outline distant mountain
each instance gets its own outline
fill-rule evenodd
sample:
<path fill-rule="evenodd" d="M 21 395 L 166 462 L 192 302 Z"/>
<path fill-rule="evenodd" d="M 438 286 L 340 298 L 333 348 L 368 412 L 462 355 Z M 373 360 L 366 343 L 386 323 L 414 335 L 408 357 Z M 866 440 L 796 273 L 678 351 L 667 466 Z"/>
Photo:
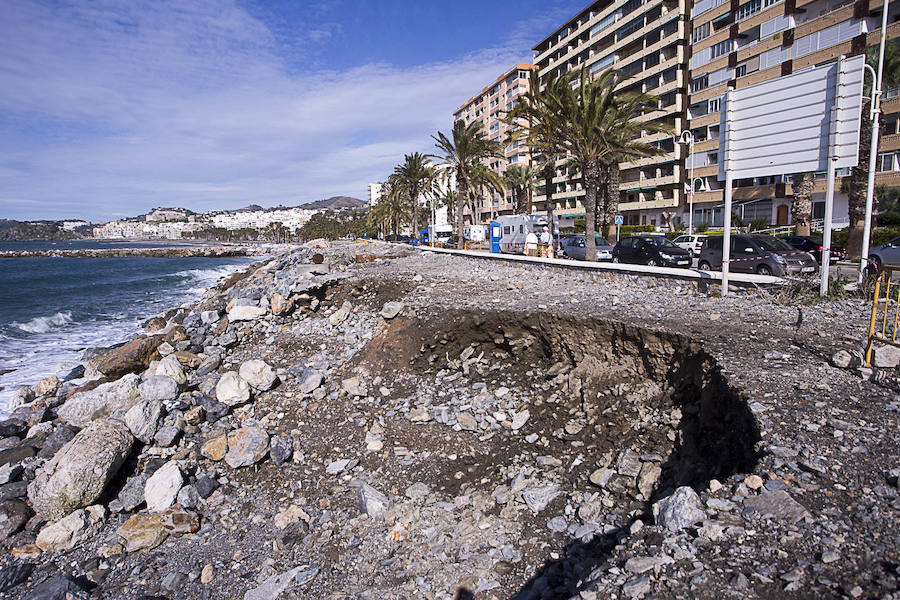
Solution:
<path fill-rule="evenodd" d="M 336 196 L 327 199 L 310 202 L 300 205 L 299 208 L 307 209 L 326 210 L 337 210 L 357 208 L 362 208 L 368 206 L 368 203 L 354 197 L 342 196 Z"/>

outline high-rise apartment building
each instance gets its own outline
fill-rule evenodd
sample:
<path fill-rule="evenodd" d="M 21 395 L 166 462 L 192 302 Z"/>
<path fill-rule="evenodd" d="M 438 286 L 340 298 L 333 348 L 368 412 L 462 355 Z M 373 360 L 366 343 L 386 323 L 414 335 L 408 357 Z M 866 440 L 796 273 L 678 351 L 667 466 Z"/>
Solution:
<path fill-rule="evenodd" d="M 841 55 L 849 56 L 865 52 L 867 47 L 879 44 L 882 2 L 875 0 L 699 0 L 693 4 L 690 70 L 689 126 L 695 139 L 694 154 L 688 157 L 686 164 L 688 171 L 693 167 L 695 190 L 694 221 L 720 225 L 723 221 L 723 183 L 718 181 L 720 99 L 730 85 L 737 89 L 835 60 Z M 790 207 L 792 198 L 791 173 L 776 176 L 735 180 L 733 212 L 748 223 L 756 219 L 764 219 L 773 226 L 790 224 Z M 895 90 L 883 106 L 887 117 L 878 169 L 888 172 L 897 170 L 896 150 L 900 149 L 897 132 L 897 116 L 900 106 Z M 813 219 L 824 218 L 825 173 L 817 175 L 813 201 Z M 847 196 L 838 192 L 835 197 L 835 223 L 847 224 Z M 891 6 L 888 22 L 893 24 L 900 13 L 900 7 Z M 898 25 L 889 25 L 888 39 L 900 35 Z M 893 176 L 878 175 L 879 183 L 886 182 Z M 842 169 L 837 176 L 846 176 L 849 169 Z"/>
<path fill-rule="evenodd" d="M 657 109 L 640 117 L 642 120 L 663 122 L 678 136 L 686 125 L 688 49 L 685 42 L 689 31 L 687 15 L 690 0 L 600 0 L 592 3 L 534 47 L 534 61 L 543 83 L 549 77 L 584 68 L 596 74 L 608 69 L 615 69 L 628 78 L 619 87 L 624 92 L 631 91 L 646 92 L 659 98 Z M 687 152 L 675 142 L 672 134 L 648 132 L 639 139 L 662 150 L 661 155 L 621 165 L 620 208 L 629 223 L 661 225 L 676 214 L 684 199 L 684 158 Z M 561 216 L 561 226 L 571 225 L 575 218 L 585 216 L 582 201 L 584 194 L 580 181 L 560 163 L 552 192 L 553 209 Z M 546 199 L 542 189 L 535 198 L 538 209 L 544 210 Z"/>
<path fill-rule="evenodd" d="M 665 154 L 621 165 L 620 210 L 628 225 L 688 224 L 690 185 L 695 190 L 693 223 L 723 224 L 723 184 L 717 180 L 720 99 L 730 84 L 737 89 L 861 52 L 879 43 L 882 0 L 602 0 L 592 3 L 532 49 L 541 80 L 584 67 L 596 74 L 611 68 L 630 77 L 620 89 L 644 91 L 659 97 L 659 109 L 640 118 L 666 122 L 675 134 L 645 134 L 641 140 L 658 146 Z M 791 173 L 777 176 L 735 181 L 734 212 L 747 222 L 761 218 L 773 225 L 790 223 Z M 877 183 L 900 186 L 900 93 L 887 89 L 883 103 L 884 121 L 877 165 Z M 581 182 L 560 163 L 551 199 L 565 226 L 583 214 Z M 825 181 L 823 173 L 818 174 L 813 199 L 813 218 L 823 218 Z M 900 5 L 890 8 L 888 38 L 900 37 Z M 847 196 L 839 193 L 835 204 L 835 223 L 847 223 Z M 674 142 L 687 129 L 695 141 L 692 155 L 687 145 Z M 544 210 L 545 197 L 539 187 L 535 210 Z"/>
<path fill-rule="evenodd" d="M 454 114 L 454 121 L 462 120 L 467 124 L 477 120 L 482 123 L 484 133 L 489 139 L 505 143 L 512 127 L 503 121 L 504 117 L 518 102 L 518 98 L 530 90 L 530 72 L 536 67 L 528 64 L 518 64 L 484 88 L 475 96 L 466 101 Z M 507 190 L 505 195 L 493 194 L 489 197 L 481 198 L 474 220 L 477 223 L 487 222 L 494 215 L 512 214 L 513 208 L 512 190 Z M 530 159 L 529 148 L 520 141 L 504 146 L 504 157 L 491 159 L 487 165 L 501 176 L 508 166 L 515 165 L 529 166 Z M 522 121 L 518 126 L 527 127 L 527 121 Z"/>
<path fill-rule="evenodd" d="M 377 203 L 381 196 L 382 190 L 384 183 L 380 182 L 376 182 L 367 184 L 368 192 L 368 201 L 370 206 L 374 206 Z"/>

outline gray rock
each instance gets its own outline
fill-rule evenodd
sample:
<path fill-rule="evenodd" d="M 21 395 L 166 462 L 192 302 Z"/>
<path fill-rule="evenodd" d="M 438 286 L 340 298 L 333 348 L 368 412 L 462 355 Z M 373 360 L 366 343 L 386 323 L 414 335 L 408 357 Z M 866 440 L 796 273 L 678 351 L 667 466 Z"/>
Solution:
<path fill-rule="evenodd" d="M 119 493 L 116 499 L 117 504 L 115 508 L 111 502 L 110 506 L 111 510 L 130 512 L 134 510 L 144 502 L 144 490 L 148 476 L 144 474 L 140 474 L 129 478 L 125 485 Z"/>
<path fill-rule="evenodd" d="M 196 507 L 200 499 L 199 494 L 194 486 L 189 485 L 182 488 L 177 494 L 176 501 L 181 507 L 189 509 Z"/>
<path fill-rule="evenodd" d="M 628 477 L 637 477 L 641 470 L 642 466 L 639 455 L 631 449 L 628 449 L 620 455 L 616 465 L 616 469 L 619 474 Z"/>
<path fill-rule="evenodd" d="M 273 437 L 270 441 L 270 448 L 269 452 L 272 459 L 275 464 L 280 467 L 286 462 L 290 460 L 293 454 L 293 442 L 290 438 L 279 436 L 277 437 Z"/>
<path fill-rule="evenodd" d="M 197 479 L 193 486 L 197 491 L 200 497 L 204 499 L 208 498 L 219 486 L 219 482 L 213 477 L 207 475 L 203 475 Z"/>
<path fill-rule="evenodd" d="M 217 369 L 221 363 L 221 359 L 219 355 L 213 355 L 204 359 L 196 370 L 194 374 L 197 378 L 203 377 L 211 373 Z"/>
<path fill-rule="evenodd" d="M 60 519 L 75 510 L 92 504 L 99 498 L 130 452 L 135 439 L 122 421 L 104 418 L 93 422 L 80 432 L 49 461 L 38 470 L 34 479 L 28 486 L 28 497 L 37 513 L 47 519 Z"/>
<path fill-rule="evenodd" d="M 267 310 L 258 306 L 234 306 L 228 313 L 229 322 L 251 321 L 261 318 L 267 314 Z"/>
<path fill-rule="evenodd" d="M 222 375 L 216 385 L 215 391 L 217 400 L 229 406 L 236 406 L 247 402 L 250 398 L 250 385 L 234 371 L 228 371 Z"/>
<path fill-rule="evenodd" d="M 98 505 L 94 505 L 86 508 L 77 510 L 57 521 L 46 525 L 38 534 L 35 543 L 43 552 L 57 552 L 70 549 L 99 532 L 106 514 L 105 507 Z"/>
<path fill-rule="evenodd" d="M 422 482 L 417 482 L 407 487 L 404 493 L 407 497 L 413 500 L 418 500 L 427 497 L 431 492 L 431 491 L 428 485 Z"/>
<path fill-rule="evenodd" d="M 58 576 L 44 582 L 33 589 L 31 593 L 21 599 L 23 600 L 78 600 L 89 597 L 85 588 L 74 579 L 68 576 Z"/>
<path fill-rule="evenodd" d="M 700 498 L 692 488 L 683 486 L 676 489 L 672 495 L 661 500 L 653 505 L 653 511 L 658 525 L 672 531 L 677 531 L 693 525 L 706 518 Z"/>
<path fill-rule="evenodd" d="M 896 368 L 900 363 L 900 348 L 890 345 L 883 345 L 874 347 L 873 356 L 873 365 L 877 368 Z"/>
<path fill-rule="evenodd" d="M 651 589 L 650 577 L 644 576 L 638 578 L 632 579 L 626 582 L 622 587 L 622 591 L 624 595 L 630 598 L 636 598 L 641 597 L 649 593 Z"/>
<path fill-rule="evenodd" d="M 534 514 L 538 514 L 546 508 L 552 500 L 562 493 L 554 483 L 549 485 L 538 486 L 525 489 L 522 493 L 522 497 L 528 507 Z"/>
<path fill-rule="evenodd" d="M 75 437 L 76 432 L 72 428 L 65 425 L 60 425 L 48 435 L 44 442 L 43 446 L 37 456 L 43 458 L 50 458 L 54 456 L 56 452 Z"/>
<path fill-rule="evenodd" d="M 227 433 L 227 444 L 228 448 L 224 459 L 227 464 L 233 468 L 243 467 L 252 465 L 262 460 L 269 450 L 269 437 L 265 430 L 259 427 L 253 426 L 241 428 Z"/>
<path fill-rule="evenodd" d="M 121 416 L 139 401 L 140 397 L 139 389 L 140 377 L 135 374 L 129 374 L 116 381 L 102 384 L 92 390 L 77 393 L 70 397 L 58 410 L 58 415 L 61 420 L 77 427 L 85 427 L 93 420 L 109 416 Z"/>
<path fill-rule="evenodd" d="M 163 375 L 152 375 L 144 380 L 139 387 L 140 396 L 143 401 L 150 401 L 171 402 L 178 398 L 179 392 L 179 386 L 177 382 L 169 376 Z"/>
<path fill-rule="evenodd" d="M 387 302 L 383 307 L 380 312 L 380 316 L 387 320 L 395 318 L 400 312 L 403 309 L 404 305 L 402 302 Z"/>
<path fill-rule="evenodd" d="M 252 360 L 242 363 L 239 369 L 239 376 L 251 386 L 255 389 L 262 391 L 268 390 L 274 385 L 277 380 L 277 375 L 270 365 L 261 360 Z"/>
<path fill-rule="evenodd" d="M 642 574 L 646 572 L 668 564 L 671 564 L 675 561 L 670 557 L 665 555 L 656 556 L 634 557 L 627 560 L 625 564 L 625 569 L 629 572 L 635 574 Z"/>
<path fill-rule="evenodd" d="M 367 395 L 367 388 L 365 384 L 357 375 L 348 379 L 342 380 L 342 389 L 349 395 L 355 397 L 361 397 Z"/>
<path fill-rule="evenodd" d="M 0 592 L 5 592 L 27 581 L 36 566 L 35 563 L 24 562 L 22 563 L 12 563 L 7 566 L 0 568 Z"/>
<path fill-rule="evenodd" d="M 350 314 L 352 310 L 352 304 L 348 301 L 344 301 L 341 307 L 336 311 L 329 317 L 329 322 L 333 325 L 337 325 L 341 323 L 347 319 Z"/>
<path fill-rule="evenodd" d="M 359 489 L 358 496 L 360 511 L 372 517 L 382 516 L 386 511 L 390 504 L 389 500 L 386 496 L 376 489 L 368 484 L 362 483 Z"/>
<path fill-rule="evenodd" d="M 243 596 L 244 600 L 272 600 L 276 598 L 290 586 L 299 572 L 306 570 L 306 566 L 298 566 L 286 572 L 270 577 L 257 587 L 247 591 Z"/>
<path fill-rule="evenodd" d="M 35 399 L 35 394 L 31 387 L 25 386 L 20 386 L 15 390 L 10 398 L 9 398 L 7 406 L 8 409 L 14 409 L 24 404 L 27 404 L 31 402 Z"/>
<path fill-rule="evenodd" d="M 26 503 L 16 500 L 7 500 L 0 503 L 0 541 L 4 540 L 20 531 L 34 514 L 30 507 Z"/>
<path fill-rule="evenodd" d="M 301 394 L 310 394 L 321 385 L 323 378 L 322 373 L 316 370 L 308 368 L 304 370 L 298 385 L 298 389 Z"/>
<path fill-rule="evenodd" d="M 809 515 L 808 511 L 785 491 L 781 490 L 775 491 L 768 491 L 758 495 L 749 497 L 744 500 L 745 507 L 751 507 L 758 513 L 763 516 L 770 515 L 779 520 L 790 522 L 796 522 Z"/>
<path fill-rule="evenodd" d="M 174 444 L 181 432 L 176 426 L 165 426 L 160 428 L 154 436 L 154 440 L 157 445 L 164 448 L 170 447 Z"/>
<path fill-rule="evenodd" d="M 178 493 L 183 484 L 183 477 L 177 461 L 169 461 L 149 477 L 145 484 L 144 495 L 148 510 L 152 512 L 161 512 L 167 509 L 174 503 Z"/>
<path fill-rule="evenodd" d="M 163 406 L 161 401 L 157 400 L 143 400 L 143 399 L 126 412 L 124 420 L 127 427 L 136 438 L 145 444 L 150 442 L 156 433 L 163 416 Z"/>

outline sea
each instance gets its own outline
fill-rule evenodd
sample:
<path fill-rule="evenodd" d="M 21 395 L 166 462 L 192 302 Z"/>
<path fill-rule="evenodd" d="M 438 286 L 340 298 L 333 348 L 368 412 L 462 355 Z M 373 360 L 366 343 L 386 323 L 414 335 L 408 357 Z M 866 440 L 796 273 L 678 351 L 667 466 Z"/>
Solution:
<path fill-rule="evenodd" d="M 199 299 L 206 290 L 228 275 L 244 268 L 262 257 L 189 258 L 112 257 L 103 258 L 40 257 L 36 258 L 0 258 L 0 415 L 7 413 L 10 397 L 19 385 L 32 385 L 42 378 L 51 375 L 63 376 L 79 363 L 85 350 L 124 342 L 140 331 L 142 322 L 169 309 Z M 114 242 L 87 240 L 63 242 L 0 242 L 0 250 L 92 249 L 124 247 L 160 247 L 160 242 Z M 188 245 L 173 243 L 166 246 Z"/>

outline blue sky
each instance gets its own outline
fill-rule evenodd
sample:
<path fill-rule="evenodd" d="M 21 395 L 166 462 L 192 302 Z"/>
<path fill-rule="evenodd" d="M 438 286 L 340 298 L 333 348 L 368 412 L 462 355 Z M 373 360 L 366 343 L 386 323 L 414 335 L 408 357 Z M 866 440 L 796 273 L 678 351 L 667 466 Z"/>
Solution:
<path fill-rule="evenodd" d="M 431 133 L 451 126 L 452 111 L 515 62 L 530 62 L 532 46 L 586 5 L 586 1 L 528 0 L 507 3 L 476 1 L 323 1 L 243 2 L 187 0 L 66 2 L 6 0 L 0 32 L 0 218 L 35 219 L 87 218 L 97 221 L 138 214 L 156 206 L 183 206 L 198 211 L 256 205 L 296 204 L 333 195 L 366 196 L 366 183 L 383 179 L 407 152 L 432 150 Z"/>

